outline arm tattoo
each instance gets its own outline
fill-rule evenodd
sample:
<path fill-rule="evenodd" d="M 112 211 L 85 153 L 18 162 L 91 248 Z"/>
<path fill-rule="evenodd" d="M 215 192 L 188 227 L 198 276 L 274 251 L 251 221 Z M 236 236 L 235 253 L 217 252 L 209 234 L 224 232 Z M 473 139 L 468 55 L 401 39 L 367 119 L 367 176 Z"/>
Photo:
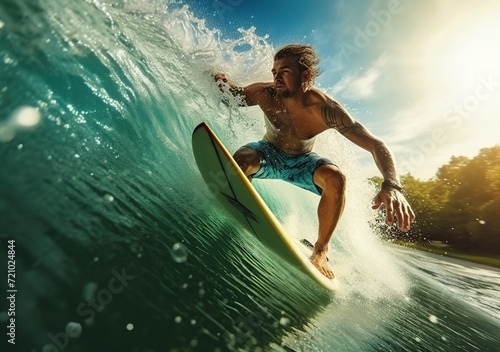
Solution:
<path fill-rule="evenodd" d="M 330 105 L 328 105 L 321 109 L 321 114 L 324 121 L 328 126 L 335 129 L 343 134 L 350 130 L 354 125 L 349 115 L 340 108 L 336 108 Z"/>
<path fill-rule="evenodd" d="M 267 86 L 266 89 L 270 95 L 271 97 L 275 97 L 276 95 L 276 91 L 275 87 L 270 85 L 271 86 Z"/>

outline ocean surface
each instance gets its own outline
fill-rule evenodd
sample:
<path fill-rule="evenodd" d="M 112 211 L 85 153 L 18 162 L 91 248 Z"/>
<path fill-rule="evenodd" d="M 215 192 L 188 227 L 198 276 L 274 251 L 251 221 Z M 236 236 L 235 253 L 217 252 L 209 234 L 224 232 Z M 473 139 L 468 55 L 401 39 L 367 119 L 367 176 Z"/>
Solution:
<path fill-rule="evenodd" d="M 268 78 L 274 48 L 265 37 L 258 37 L 254 28 L 241 28 L 236 39 L 225 39 L 220 30 L 208 28 L 204 21 L 177 1 L 65 1 L 1 0 L 0 7 L 0 297 L 1 351 L 128 351 L 133 352 L 200 351 L 500 351 L 500 270 L 393 246 L 381 241 L 371 225 L 377 218 L 370 208 L 373 191 L 359 171 L 355 150 L 333 132 L 318 138 L 317 151 L 337 161 L 349 178 L 346 211 L 332 242 L 330 257 L 338 282 L 337 292 L 326 292 L 280 259 L 238 225 L 209 195 L 192 156 L 191 132 L 203 120 L 213 128 L 230 150 L 261 137 L 265 128 L 260 110 L 225 105 L 210 72 L 222 71 L 241 84 Z M 254 181 L 256 187 L 290 235 L 315 240 L 317 196 L 276 181 Z"/>

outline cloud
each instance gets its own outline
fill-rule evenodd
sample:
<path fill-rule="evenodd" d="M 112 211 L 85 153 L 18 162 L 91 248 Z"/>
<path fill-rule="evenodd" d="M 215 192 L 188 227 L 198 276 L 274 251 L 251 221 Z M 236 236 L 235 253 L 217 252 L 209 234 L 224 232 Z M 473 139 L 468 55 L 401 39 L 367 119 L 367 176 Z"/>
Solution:
<path fill-rule="evenodd" d="M 375 86 L 377 81 L 382 74 L 382 70 L 388 60 L 387 55 L 383 54 L 375 62 L 372 67 L 365 72 L 348 74 L 339 82 L 332 87 L 331 94 L 335 96 L 339 96 L 344 99 L 353 101 L 356 100 L 364 99 L 374 96 Z"/>

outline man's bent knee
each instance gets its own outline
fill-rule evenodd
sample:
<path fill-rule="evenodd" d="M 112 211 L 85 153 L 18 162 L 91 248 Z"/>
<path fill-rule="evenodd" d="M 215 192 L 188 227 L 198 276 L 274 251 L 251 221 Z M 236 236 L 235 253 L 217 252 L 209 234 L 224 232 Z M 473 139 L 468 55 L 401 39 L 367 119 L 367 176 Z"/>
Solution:
<path fill-rule="evenodd" d="M 237 150 L 233 156 L 236 162 L 245 174 L 246 176 L 250 176 L 259 170 L 260 166 L 260 157 L 258 153 L 252 149 L 247 147 L 242 147 Z"/>
<path fill-rule="evenodd" d="M 314 176 L 314 181 L 318 186 L 324 190 L 334 190 L 342 193 L 345 191 L 346 183 L 346 176 L 337 166 L 328 164 L 320 167 L 315 171 Z"/>

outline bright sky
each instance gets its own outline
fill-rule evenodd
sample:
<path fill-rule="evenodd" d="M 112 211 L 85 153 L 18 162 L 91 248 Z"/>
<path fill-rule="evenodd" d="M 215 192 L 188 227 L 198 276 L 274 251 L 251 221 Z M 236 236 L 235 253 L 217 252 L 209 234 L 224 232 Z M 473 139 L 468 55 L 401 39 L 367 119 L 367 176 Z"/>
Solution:
<path fill-rule="evenodd" d="M 410 173 L 422 179 L 432 178 L 441 165 L 448 163 L 452 155 L 475 156 L 481 148 L 500 144 L 500 0 L 467 1 L 445 0 L 311 0 L 307 1 L 221 0 L 185 0 L 197 17 L 206 18 L 208 27 L 218 27 L 226 37 L 238 37 L 237 28 L 255 27 L 258 35 L 268 34 L 270 43 L 276 47 L 292 42 L 303 42 L 313 44 L 321 57 L 323 73 L 316 83 L 347 108 L 353 116 L 389 145 L 396 157 L 400 174 Z M 379 174 L 368 156 L 360 154 L 369 174 Z"/>

